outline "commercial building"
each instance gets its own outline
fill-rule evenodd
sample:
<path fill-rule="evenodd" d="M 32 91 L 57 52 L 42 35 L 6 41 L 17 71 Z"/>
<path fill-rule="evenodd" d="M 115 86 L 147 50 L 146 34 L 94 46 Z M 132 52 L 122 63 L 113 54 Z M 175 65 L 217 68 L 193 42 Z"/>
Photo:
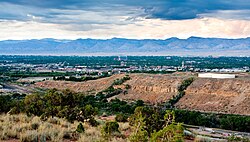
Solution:
<path fill-rule="evenodd" d="M 216 78 L 221 79 L 230 78 L 234 78 L 237 77 L 233 74 L 223 74 L 209 73 L 199 73 L 198 76 L 200 78 Z"/>

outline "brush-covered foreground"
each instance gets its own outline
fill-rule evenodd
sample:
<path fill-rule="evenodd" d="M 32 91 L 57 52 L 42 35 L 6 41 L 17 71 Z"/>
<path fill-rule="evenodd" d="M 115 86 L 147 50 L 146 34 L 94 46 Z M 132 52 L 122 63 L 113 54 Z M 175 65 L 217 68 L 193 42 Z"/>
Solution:
<path fill-rule="evenodd" d="M 21 114 L 16 115 L 2 114 L 0 117 L 0 141 L 7 142 L 19 141 L 24 142 L 37 142 L 35 141 L 43 142 L 47 141 L 56 142 L 66 142 L 71 141 L 86 142 L 101 141 L 105 141 L 105 139 L 102 135 L 101 129 L 105 123 L 102 119 L 97 119 L 100 124 L 99 126 L 95 127 L 90 126 L 88 123 L 83 123 L 84 131 L 83 133 L 77 132 L 77 128 L 80 123 L 81 122 L 75 121 L 71 123 L 64 119 L 53 117 L 55 118 L 49 118 L 45 121 L 41 121 L 40 117 L 34 116 L 28 117 L 27 115 Z M 108 140 L 122 142 L 127 141 L 128 133 L 130 133 L 130 127 L 127 121 L 126 123 L 119 123 L 119 133 L 113 136 Z"/>

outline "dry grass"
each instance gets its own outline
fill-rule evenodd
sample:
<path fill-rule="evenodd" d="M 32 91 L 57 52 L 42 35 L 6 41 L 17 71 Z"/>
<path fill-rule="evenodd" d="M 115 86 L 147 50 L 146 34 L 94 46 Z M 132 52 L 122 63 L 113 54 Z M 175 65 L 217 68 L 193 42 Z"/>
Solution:
<path fill-rule="evenodd" d="M 104 141 L 101 134 L 102 124 L 97 127 L 93 127 L 85 123 L 83 125 L 85 129 L 84 133 L 80 134 L 75 131 L 79 123 L 79 122 L 70 123 L 64 119 L 54 118 L 50 118 L 46 121 L 42 121 L 39 117 L 35 116 L 29 117 L 23 114 L 15 115 L 4 114 L 0 116 L 0 141 L 17 140 L 23 142 L 37 142 L 35 141 L 43 142 L 47 141 L 56 142 L 66 141 L 91 142 L 97 142 Z M 110 139 L 110 141 L 119 142 L 123 142 L 127 141 L 128 132 L 130 131 L 128 123 L 119 123 L 120 127 L 119 129 L 121 133 Z M 99 119 L 98 122 L 103 121 Z M 100 123 L 104 124 L 105 122 Z"/>
<path fill-rule="evenodd" d="M 74 124 L 69 123 L 65 120 L 57 118 L 49 118 L 48 121 L 43 122 L 45 121 L 40 120 L 40 118 L 35 116 L 33 117 L 29 117 L 23 114 L 15 115 L 11 115 L 8 114 L 4 115 L 0 115 L 0 140 L 16 139 L 20 139 L 21 142 L 23 141 L 27 142 L 32 141 L 44 141 L 48 140 L 54 142 L 63 141 L 63 139 L 74 139 L 78 137 L 75 133 L 76 128 L 77 126 L 77 122 L 73 123 Z"/>

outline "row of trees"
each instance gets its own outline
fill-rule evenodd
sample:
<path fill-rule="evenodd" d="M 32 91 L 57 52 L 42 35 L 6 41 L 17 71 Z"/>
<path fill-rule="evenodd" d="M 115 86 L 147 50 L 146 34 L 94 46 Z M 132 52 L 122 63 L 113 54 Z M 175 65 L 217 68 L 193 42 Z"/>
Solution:
<path fill-rule="evenodd" d="M 50 116 L 55 117 L 53 116 L 60 117 L 64 117 L 70 121 L 76 120 L 83 121 L 89 120 L 92 121 L 93 116 L 97 114 L 101 115 L 105 113 L 106 115 L 115 114 L 124 114 L 126 117 L 133 113 L 136 107 L 144 105 L 143 101 L 137 101 L 133 103 L 129 103 L 122 101 L 118 99 L 114 99 L 108 102 L 107 98 L 109 98 L 104 94 L 100 93 L 95 96 L 91 95 L 86 95 L 84 94 L 71 92 L 70 90 L 59 91 L 55 89 L 51 89 L 44 94 L 33 94 L 25 96 L 18 96 L 14 95 L 10 96 L 9 95 L 3 96 L 0 95 L 0 113 L 6 113 L 8 112 L 12 114 L 22 113 L 26 113 L 29 115 L 35 115 L 43 117 L 41 118 L 46 118 Z"/>
<path fill-rule="evenodd" d="M 124 78 L 114 80 L 113 85 L 112 83 L 112 87 L 114 85 L 120 85 L 124 83 L 125 81 L 130 80 L 130 77 L 127 75 L 123 77 Z"/>
<path fill-rule="evenodd" d="M 185 124 L 195 125 L 202 126 L 210 127 L 219 128 L 230 130 L 241 131 L 250 132 L 250 116 L 245 116 L 229 114 L 220 114 L 208 113 L 204 113 L 196 111 L 182 110 L 174 110 L 174 111 L 176 115 L 176 121 L 178 122 L 182 122 Z"/>
<path fill-rule="evenodd" d="M 7 71 L 9 72 L 5 71 L 7 72 L 3 72 L 3 75 L 11 77 L 21 78 L 30 77 L 41 77 L 56 76 L 67 76 L 72 75 L 75 73 L 69 72 L 64 73 L 58 72 L 40 72 L 24 71 Z"/>
<path fill-rule="evenodd" d="M 174 108 L 174 105 L 185 95 L 185 91 L 190 84 L 194 81 L 194 78 L 192 77 L 187 79 L 186 79 L 183 81 L 182 82 L 180 86 L 178 86 L 178 94 L 168 101 L 165 105 L 166 107 L 170 108 Z"/>

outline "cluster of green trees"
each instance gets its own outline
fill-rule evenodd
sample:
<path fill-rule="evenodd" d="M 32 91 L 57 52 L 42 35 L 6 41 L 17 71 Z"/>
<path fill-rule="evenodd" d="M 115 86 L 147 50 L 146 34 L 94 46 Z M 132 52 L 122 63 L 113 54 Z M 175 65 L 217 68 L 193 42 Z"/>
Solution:
<path fill-rule="evenodd" d="M 124 83 L 125 81 L 130 80 L 130 77 L 127 75 L 123 77 L 124 78 L 114 80 L 113 85 L 112 83 L 112 87 L 114 85 L 120 85 Z"/>
<path fill-rule="evenodd" d="M 245 116 L 229 114 L 225 114 L 205 113 L 196 111 L 182 110 L 176 110 L 178 109 L 174 110 L 177 122 L 182 122 L 185 124 L 203 126 L 209 127 L 220 128 L 230 130 L 241 131 L 250 132 L 250 116 Z"/>
<path fill-rule="evenodd" d="M 175 120 L 175 115 L 173 111 L 166 111 L 164 116 L 163 114 L 163 116 L 155 109 L 148 107 L 138 106 L 135 110 L 133 114 L 129 117 L 129 123 L 132 129 L 132 132 L 129 138 L 130 142 L 146 142 L 150 141 L 155 142 L 180 142 L 184 141 L 184 129 L 181 123 L 176 123 Z M 105 124 L 102 128 L 102 136 L 107 140 L 111 140 L 111 137 L 118 136 L 118 137 L 122 137 L 119 130 L 119 124 L 115 121 L 109 121 L 111 122 L 106 122 Z"/>
<path fill-rule="evenodd" d="M 84 95 L 80 94 L 73 93 L 68 90 L 60 91 L 55 90 L 57 89 L 53 89 L 51 90 L 50 90 L 46 93 L 44 95 L 38 94 L 27 95 L 23 100 L 20 100 L 13 105 L 9 112 L 10 114 L 14 114 L 24 112 L 28 114 L 28 115 L 32 115 L 41 116 L 42 119 L 45 119 L 51 116 L 54 117 L 54 116 L 64 118 L 71 122 L 75 120 L 81 121 L 83 122 L 88 120 L 88 122 L 96 126 L 95 122 L 94 117 L 98 112 L 98 108 L 94 107 L 93 106 L 89 104 L 85 104 L 81 101 L 84 97 Z"/>
<path fill-rule="evenodd" d="M 70 121 L 76 120 L 83 121 L 88 120 L 92 121 L 93 116 L 97 114 L 101 115 L 104 113 L 108 115 L 113 114 L 124 114 L 126 117 L 133 113 L 135 108 L 139 106 L 143 106 L 145 104 L 141 101 L 137 101 L 132 103 L 128 103 L 124 101 L 118 99 L 114 99 L 108 102 L 107 98 L 109 97 L 104 94 L 100 93 L 94 96 L 71 92 L 70 90 L 59 91 L 55 89 L 51 89 L 44 94 L 33 94 L 21 97 L 14 97 L 9 95 L 1 96 L 0 94 L 0 113 L 6 113 L 8 112 L 12 114 L 22 113 L 26 113 L 29 115 L 35 115 L 43 117 L 41 118 L 46 118 L 50 116 L 64 117 Z"/>
<path fill-rule="evenodd" d="M 131 78 L 127 75 L 125 76 L 123 78 L 114 80 L 114 82 L 110 85 L 112 86 L 110 86 L 106 89 L 102 91 L 97 93 L 97 97 L 98 96 L 102 98 L 106 98 L 106 99 L 119 94 L 125 91 L 119 88 L 114 88 L 114 85 L 120 85 L 124 83 L 125 82 Z M 125 86 L 125 89 L 129 89 L 130 87 L 127 83 Z"/>
<path fill-rule="evenodd" d="M 5 113 L 9 112 L 12 108 L 16 106 L 17 108 L 20 104 L 22 107 L 22 101 L 26 96 L 26 94 L 23 94 L 15 93 L 11 95 L 0 95 L 0 113 Z"/>
<path fill-rule="evenodd" d="M 163 115 L 162 115 L 156 110 L 151 108 L 145 107 L 137 107 L 135 110 L 134 114 L 132 114 L 129 120 L 131 127 L 132 125 L 133 131 L 130 137 L 130 141 L 133 142 L 146 142 L 150 140 L 150 141 L 159 142 L 166 142 L 173 141 L 175 142 L 180 141 L 178 142 L 184 141 L 184 137 L 183 133 L 184 129 L 181 124 L 182 123 L 176 123 L 175 120 L 175 115 L 173 111 L 168 111 Z"/>
<path fill-rule="evenodd" d="M 8 72 L 4 72 L 3 75 L 11 77 L 21 78 L 28 77 L 41 77 L 56 76 L 69 76 L 75 74 L 72 72 L 64 72 L 66 73 L 58 72 L 40 72 L 24 71 L 12 71 Z"/>
<path fill-rule="evenodd" d="M 168 101 L 165 105 L 165 107 L 170 108 L 174 108 L 174 105 L 185 95 L 185 91 L 188 86 L 194 81 L 194 78 L 193 77 L 183 80 L 180 86 L 178 86 L 178 94 Z"/>

